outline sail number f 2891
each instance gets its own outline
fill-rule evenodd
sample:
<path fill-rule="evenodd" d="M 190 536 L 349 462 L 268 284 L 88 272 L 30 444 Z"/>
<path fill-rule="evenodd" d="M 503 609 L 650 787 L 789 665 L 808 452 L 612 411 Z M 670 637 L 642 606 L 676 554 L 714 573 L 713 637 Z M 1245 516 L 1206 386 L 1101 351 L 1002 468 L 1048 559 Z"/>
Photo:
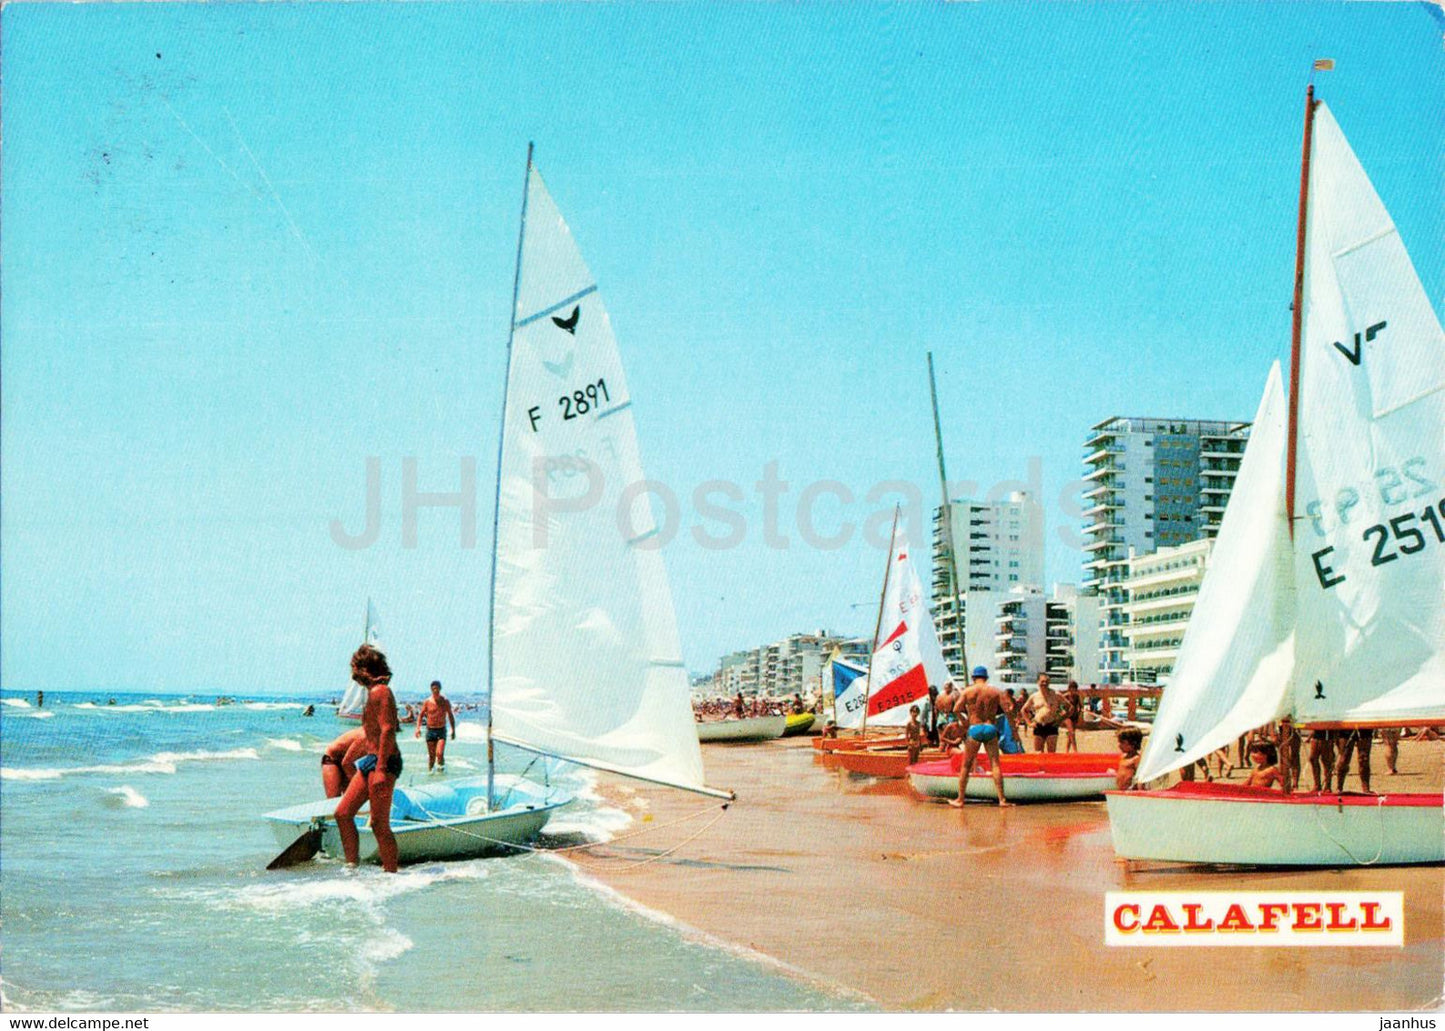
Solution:
<path fill-rule="evenodd" d="M 1370 565 L 1377 567 L 1423 552 L 1429 547 L 1445 546 L 1445 497 L 1436 504 L 1425 507 L 1421 512 L 1404 514 L 1390 519 L 1387 523 L 1379 523 L 1366 527 L 1362 532 L 1362 540 L 1373 546 Z M 1335 550 L 1332 546 L 1311 553 L 1315 570 L 1322 588 L 1328 590 L 1345 581 L 1347 576 L 1336 571 L 1329 565 L 1329 555 Z"/>
<path fill-rule="evenodd" d="M 557 404 L 562 410 L 562 420 L 571 420 L 586 414 L 606 403 L 610 403 L 610 398 L 604 378 L 600 378 L 594 383 L 590 383 L 583 387 L 557 398 Z M 533 406 L 528 409 L 528 416 L 533 432 L 537 432 L 542 418 L 541 406 Z"/>

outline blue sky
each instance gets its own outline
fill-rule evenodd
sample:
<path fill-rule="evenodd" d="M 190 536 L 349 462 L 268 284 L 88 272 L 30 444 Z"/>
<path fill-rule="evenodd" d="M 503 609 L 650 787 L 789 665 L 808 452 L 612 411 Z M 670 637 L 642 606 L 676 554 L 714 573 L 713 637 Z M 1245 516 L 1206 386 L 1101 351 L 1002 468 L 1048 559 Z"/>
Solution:
<path fill-rule="evenodd" d="M 820 533 L 884 508 L 861 499 L 879 481 L 906 479 L 937 500 L 924 353 L 935 352 L 951 477 L 989 487 L 1041 470 L 1051 580 L 1077 580 L 1081 556 L 1057 535 L 1078 529 L 1059 497 L 1078 475 L 1087 427 L 1115 413 L 1247 419 L 1272 359 L 1287 353 L 1303 88 L 1314 56 L 1338 61 L 1317 83 L 1394 217 L 1431 296 L 1441 297 L 1445 228 L 1440 202 L 1445 52 L 1439 10 L 1422 4 L 22 5 L 4 7 L 3 247 L 0 682 L 16 688 L 273 691 L 338 690 L 370 595 L 405 692 L 437 676 L 460 691 L 482 686 L 492 472 L 526 141 L 536 140 L 538 163 L 601 285 L 627 365 L 645 466 L 683 499 L 682 531 L 667 551 L 687 664 L 709 670 L 720 653 L 807 628 L 864 629 L 882 561 L 860 538 L 826 551 L 801 542 L 792 513 L 803 484 L 828 478 L 849 485 L 856 504 L 818 503 Z M 457 490 L 463 457 L 477 461 L 477 548 L 460 548 L 456 510 L 422 513 L 417 547 L 402 546 L 401 469 L 415 455 L 422 491 Z M 690 540 L 692 489 L 713 478 L 741 485 L 749 533 L 738 548 L 709 552 Z M 361 528 L 368 456 L 382 466 L 383 532 L 371 548 L 346 550 L 331 540 L 331 520 Z M 783 550 L 765 544 L 755 484 L 774 460 L 783 479 Z"/>

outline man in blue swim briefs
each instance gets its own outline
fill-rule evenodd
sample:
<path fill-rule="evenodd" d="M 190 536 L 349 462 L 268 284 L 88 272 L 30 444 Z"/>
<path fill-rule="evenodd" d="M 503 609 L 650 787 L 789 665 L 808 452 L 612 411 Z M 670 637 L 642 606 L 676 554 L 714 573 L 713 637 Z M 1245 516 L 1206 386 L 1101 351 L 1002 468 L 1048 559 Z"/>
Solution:
<path fill-rule="evenodd" d="M 380 861 L 385 871 L 395 873 L 398 867 L 398 848 L 390 823 L 392 798 L 396 781 L 402 770 L 402 760 L 397 743 L 398 715 L 394 696 L 389 685 L 392 675 L 385 656 L 370 644 L 363 644 L 354 654 L 351 662 L 353 679 L 368 690 L 362 715 L 363 753 L 355 761 L 356 774 L 347 786 L 335 811 L 335 816 L 347 864 L 354 865 L 359 861 L 359 836 L 354 819 L 364 803 L 370 803 L 370 827 L 375 838 Z"/>
<path fill-rule="evenodd" d="M 1002 711 L 1002 692 L 987 683 L 988 670 L 980 665 L 972 670 L 973 683 L 963 691 L 955 708 L 955 712 L 966 716 L 969 725 L 960 767 L 958 797 L 950 802 L 951 806 L 962 807 L 966 800 L 966 790 L 973 763 L 981 746 L 985 749 L 989 759 L 999 807 L 1012 806 L 1005 798 L 999 748 L 999 732 L 995 723 Z"/>
<path fill-rule="evenodd" d="M 431 695 L 422 705 L 416 719 L 416 736 L 420 736 L 423 720 L 427 726 L 426 743 L 428 755 L 428 773 L 432 772 L 433 768 L 445 772 L 445 756 L 447 721 L 451 720 L 451 737 L 456 740 L 456 724 L 452 704 L 442 695 L 440 682 L 433 680 L 430 685 Z"/>

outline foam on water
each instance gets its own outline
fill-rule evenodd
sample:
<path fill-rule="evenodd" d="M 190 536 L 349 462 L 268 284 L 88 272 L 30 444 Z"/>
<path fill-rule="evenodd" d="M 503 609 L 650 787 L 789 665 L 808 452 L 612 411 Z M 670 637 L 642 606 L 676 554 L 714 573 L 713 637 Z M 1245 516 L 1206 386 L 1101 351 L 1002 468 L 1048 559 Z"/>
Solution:
<path fill-rule="evenodd" d="M 282 702 L 240 702 L 242 708 L 255 711 L 274 710 L 285 710 L 290 709 L 303 710 L 307 707 L 304 703 Z"/>
<path fill-rule="evenodd" d="M 264 740 L 267 747 L 288 751 L 297 752 L 302 751 L 302 745 L 300 741 L 288 738 L 268 738 Z"/>
<path fill-rule="evenodd" d="M 313 907 L 358 906 L 376 914 L 379 905 L 392 899 L 417 892 L 446 881 L 479 880 L 489 876 L 484 859 L 463 862 L 437 863 L 407 867 L 395 874 L 386 874 L 377 867 L 344 867 L 315 876 L 303 876 L 279 883 L 267 882 L 250 885 L 234 891 L 203 893 L 208 904 L 223 910 L 240 910 L 271 914 L 284 914 Z"/>
<path fill-rule="evenodd" d="M 569 788 L 579 802 L 591 803 L 590 807 L 569 806 L 556 811 L 545 828 L 548 835 L 580 834 L 599 842 L 609 841 L 633 823 L 633 817 L 625 811 L 609 805 L 607 800 L 596 791 L 598 776 L 594 770 L 578 769 Z"/>
<path fill-rule="evenodd" d="M 201 750 L 192 752 L 161 752 L 140 761 L 123 764 L 108 764 L 63 768 L 19 768 L 8 766 L 0 767 L 0 779 L 23 781 L 53 780 L 72 775 L 98 774 L 123 775 L 143 773 L 150 774 L 175 774 L 179 763 L 196 761 L 237 760 L 256 760 L 261 758 L 255 748 L 241 748 L 222 752 Z"/>
<path fill-rule="evenodd" d="M 32 708 L 31 704 L 27 700 L 16 698 L 6 698 L 0 700 L 4 705 L 20 708 Z"/>
<path fill-rule="evenodd" d="M 458 721 L 456 725 L 457 740 L 464 741 L 486 742 L 486 729 L 484 725 L 476 722 Z"/>
<path fill-rule="evenodd" d="M 121 785 L 117 787 L 107 788 L 104 803 L 111 808 L 144 808 L 148 806 L 150 801 L 129 785 Z"/>

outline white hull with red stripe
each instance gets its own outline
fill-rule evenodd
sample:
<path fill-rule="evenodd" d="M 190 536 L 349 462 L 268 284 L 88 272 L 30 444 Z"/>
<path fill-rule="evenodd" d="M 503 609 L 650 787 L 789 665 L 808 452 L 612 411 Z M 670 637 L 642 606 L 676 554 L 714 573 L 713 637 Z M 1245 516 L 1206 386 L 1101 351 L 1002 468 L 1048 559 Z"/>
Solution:
<path fill-rule="evenodd" d="M 1110 792 L 1106 795 L 1115 852 L 1127 859 L 1236 865 L 1345 867 L 1366 865 L 1433 864 L 1445 863 L 1445 813 L 1441 795 L 1285 795 L 1277 791 L 1196 782 L 1161 791 Z"/>

